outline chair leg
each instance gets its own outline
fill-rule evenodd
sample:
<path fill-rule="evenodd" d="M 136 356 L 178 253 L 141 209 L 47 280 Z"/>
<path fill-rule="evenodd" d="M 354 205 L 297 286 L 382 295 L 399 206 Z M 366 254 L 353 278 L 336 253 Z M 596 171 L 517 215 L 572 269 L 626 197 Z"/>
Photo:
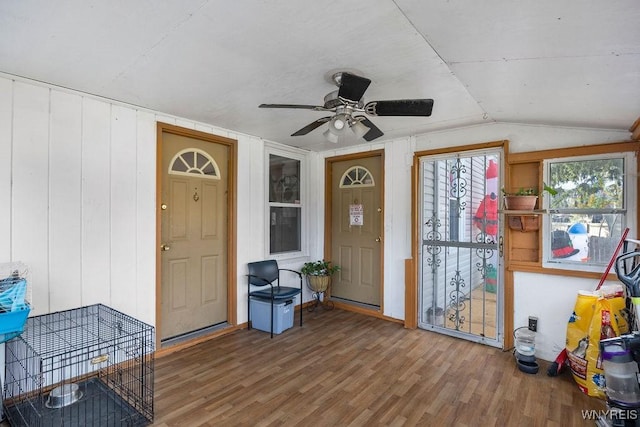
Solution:
<path fill-rule="evenodd" d="M 300 307 L 300 326 L 301 328 L 303 324 L 302 317 L 302 310 L 303 312 L 302 306 L 303 308 L 302 299 L 302 292 L 300 295 L 301 299 L 300 297 L 301 302 Z"/>
<path fill-rule="evenodd" d="M 274 305 L 274 301 L 272 297 L 271 299 L 271 329 L 270 327 L 271 333 L 271 338 L 273 338 L 273 329 L 274 317 L 273 313 Z"/>
<path fill-rule="evenodd" d="M 250 300 L 250 296 L 248 296 L 248 330 L 251 330 L 251 309 Z"/>

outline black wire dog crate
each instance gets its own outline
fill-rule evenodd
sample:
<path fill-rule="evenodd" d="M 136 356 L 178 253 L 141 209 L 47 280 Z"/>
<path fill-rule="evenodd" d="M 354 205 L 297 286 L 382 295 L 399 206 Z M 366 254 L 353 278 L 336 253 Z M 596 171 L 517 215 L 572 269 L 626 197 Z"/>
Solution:
<path fill-rule="evenodd" d="M 154 327 L 101 304 L 88 306 L 29 318 L 22 334 L 6 343 L 6 374 L 4 390 L 4 412 L 12 426 L 143 426 L 153 422 L 154 374 Z"/>

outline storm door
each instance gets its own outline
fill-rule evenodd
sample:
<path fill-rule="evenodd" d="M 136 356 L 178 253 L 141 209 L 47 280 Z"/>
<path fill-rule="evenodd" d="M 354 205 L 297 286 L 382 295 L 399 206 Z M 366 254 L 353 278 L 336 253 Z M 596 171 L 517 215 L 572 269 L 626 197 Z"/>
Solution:
<path fill-rule="evenodd" d="M 439 156 L 426 156 L 420 159 L 419 208 L 421 231 L 419 278 L 419 327 L 502 348 L 502 306 L 503 294 L 501 265 L 502 260 L 499 248 L 501 227 L 498 210 L 499 200 L 501 153 L 499 149 L 490 151 L 453 153 Z"/>

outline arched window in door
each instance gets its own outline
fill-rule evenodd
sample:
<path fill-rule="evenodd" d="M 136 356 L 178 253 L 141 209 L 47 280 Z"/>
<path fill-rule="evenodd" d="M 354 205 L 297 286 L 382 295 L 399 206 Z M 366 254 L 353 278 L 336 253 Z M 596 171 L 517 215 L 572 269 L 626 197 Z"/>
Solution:
<path fill-rule="evenodd" d="M 168 173 L 175 175 L 184 175 L 189 176 L 198 175 L 202 178 L 215 179 L 220 179 L 220 170 L 214 159 L 205 151 L 195 148 L 188 148 L 178 152 L 173 158 L 169 164 L 169 168 Z"/>
<path fill-rule="evenodd" d="M 361 166 L 353 166 L 346 171 L 343 175 L 340 180 L 340 188 L 359 187 L 371 187 L 375 186 L 375 183 L 372 174 L 365 168 Z"/>

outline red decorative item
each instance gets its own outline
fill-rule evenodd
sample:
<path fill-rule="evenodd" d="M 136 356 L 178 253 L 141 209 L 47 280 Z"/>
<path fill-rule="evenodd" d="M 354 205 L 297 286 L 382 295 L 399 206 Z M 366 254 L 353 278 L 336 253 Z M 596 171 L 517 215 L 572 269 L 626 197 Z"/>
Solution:
<path fill-rule="evenodd" d="M 476 212 L 473 218 L 474 224 L 476 227 L 486 234 L 494 236 L 497 235 L 498 229 L 498 203 L 497 188 L 498 168 L 497 164 L 494 160 L 490 160 L 485 175 L 487 191 L 488 192 L 480 203 Z"/>

